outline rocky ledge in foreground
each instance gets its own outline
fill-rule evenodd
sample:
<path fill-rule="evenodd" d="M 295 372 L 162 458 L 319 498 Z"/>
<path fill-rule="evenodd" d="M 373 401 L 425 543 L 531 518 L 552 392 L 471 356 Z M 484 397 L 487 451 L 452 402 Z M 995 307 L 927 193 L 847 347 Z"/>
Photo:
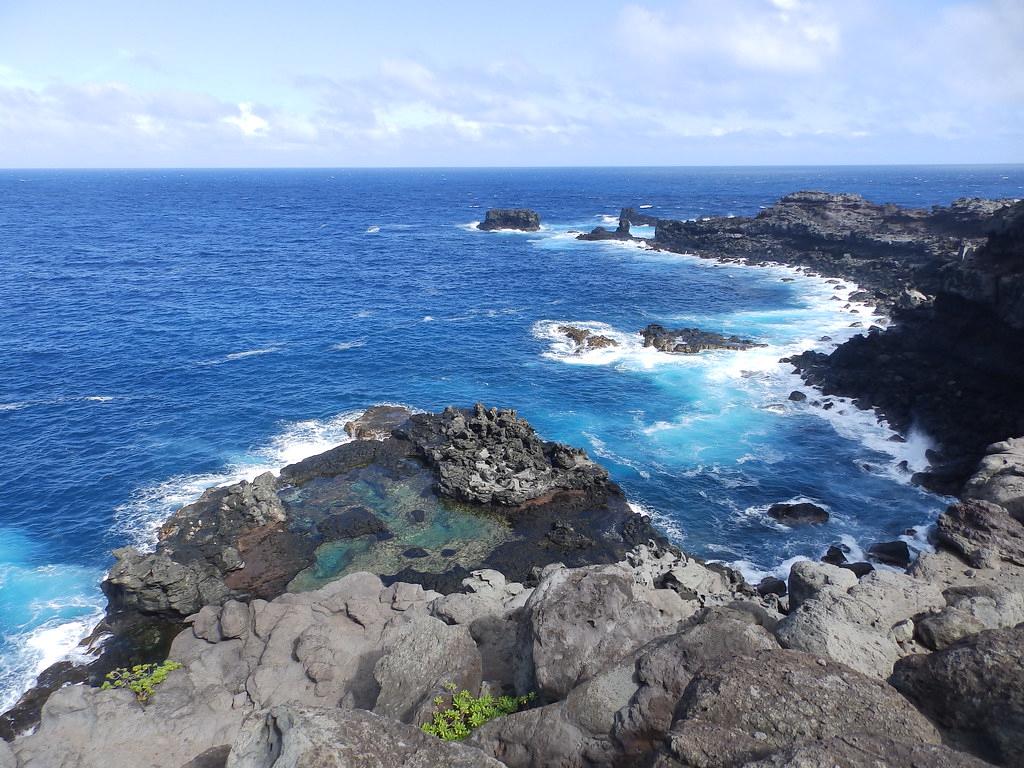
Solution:
<path fill-rule="evenodd" d="M 512 582 L 495 570 L 478 570 L 447 596 L 404 581 L 388 585 L 368 572 L 351 573 L 316 590 L 247 602 L 232 599 L 200 609 L 173 642 L 168 657 L 179 665 L 143 704 L 131 692 L 70 685 L 51 695 L 37 731 L 0 746 L 2 768 L 201 768 L 293 768 L 318 766 L 540 766 L 695 768 L 834 766 L 862 768 L 1021 766 L 1024 727 L 1024 571 L 1016 554 L 1024 524 L 997 505 L 980 501 L 970 515 L 954 506 L 940 528 L 962 553 L 985 548 L 987 557 L 969 564 L 947 549 L 922 555 L 908 574 L 877 570 L 862 577 L 824 563 L 799 562 L 789 577 L 789 598 L 759 597 L 732 574 L 655 543 L 637 546 L 621 562 L 572 568 L 552 563 L 530 584 Z M 533 695 L 528 709 L 487 721 L 460 744 L 447 744 L 418 729 L 450 700 L 452 686 L 462 691 Z"/>
<path fill-rule="evenodd" d="M 672 354 L 695 354 L 703 351 L 720 349 L 738 351 L 746 350 L 767 345 L 733 335 L 728 336 L 695 328 L 668 329 L 658 324 L 650 324 L 640 332 L 644 347 L 652 347 L 660 351 Z"/>
<path fill-rule="evenodd" d="M 489 209 L 486 213 L 484 221 L 478 224 L 477 228 L 484 231 L 503 230 L 536 231 L 540 229 L 540 218 L 538 213 L 529 209 Z"/>
<path fill-rule="evenodd" d="M 353 571 L 372 571 L 388 582 L 417 583 L 442 592 L 453 591 L 474 568 L 496 568 L 518 582 L 531 582 L 536 570 L 556 561 L 576 566 L 620 560 L 637 542 L 664 541 L 647 520 L 630 509 L 620 488 L 581 450 L 543 440 L 514 411 L 479 406 L 420 415 L 392 406 L 375 407 L 347 427 L 355 440 L 253 480 L 206 491 L 199 500 L 175 512 L 161 528 L 154 552 L 122 548 L 102 587 L 108 599 L 107 617 L 96 634 L 112 633 L 99 660 L 85 669 L 65 663 L 48 671 L 13 712 L 0 718 L 0 736 L 30 726 L 50 691 L 69 681 L 98 680 L 112 667 L 161 659 L 185 619 L 205 606 L 273 599 L 285 593 L 313 590 Z"/>

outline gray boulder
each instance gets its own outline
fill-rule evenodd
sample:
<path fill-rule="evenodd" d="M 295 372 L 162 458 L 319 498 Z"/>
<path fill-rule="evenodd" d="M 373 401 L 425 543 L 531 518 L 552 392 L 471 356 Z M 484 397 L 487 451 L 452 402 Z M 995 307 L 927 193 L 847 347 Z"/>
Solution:
<path fill-rule="evenodd" d="M 891 672 L 893 663 L 902 656 L 920 650 L 913 642 L 913 616 L 945 607 L 945 599 L 936 585 L 904 574 L 886 571 L 875 571 L 847 587 L 849 577 L 836 574 L 843 569 L 820 563 L 800 564 L 802 578 L 808 581 L 812 573 L 819 581 L 836 576 L 836 584 L 823 584 L 777 625 L 775 634 L 783 647 L 824 656 L 846 664 L 864 674 L 885 680 Z"/>
<path fill-rule="evenodd" d="M 937 730 L 899 694 L 884 682 L 866 677 L 848 667 L 807 654 L 790 651 L 763 651 L 752 657 L 742 657 L 705 668 L 695 676 L 680 701 L 668 743 L 672 755 L 693 768 L 724 768 L 743 765 L 796 745 L 853 734 L 884 734 L 889 738 L 907 744 L 940 744 Z"/>
<path fill-rule="evenodd" d="M 111 608 L 117 611 L 132 610 L 149 615 L 179 618 L 191 615 L 207 604 L 221 604 L 231 593 L 224 583 L 222 571 L 204 560 L 178 562 L 165 552 L 143 554 L 130 546 L 112 551 L 116 561 L 102 585 Z"/>
<path fill-rule="evenodd" d="M 174 638 L 169 657 L 184 666 L 170 674 L 144 706 L 125 690 L 101 690 L 75 684 L 55 692 L 43 709 L 41 725 L 34 734 L 17 739 L 13 747 L 23 766 L 34 768 L 177 768 L 211 750 L 232 743 L 244 717 L 252 711 L 282 705 L 379 709 L 412 720 L 421 718 L 430 698 L 448 680 L 478 692 L 480 659 L 466 627 L 451 626 L 429 615 L 429 604 L 441 596 L 416 585 L 398 583 L 385 588 L 376 575 L 355 572 L 314 592 L 286 594 L 272 601 L 227 602 L 222 606 L 206 606 L 193 617 L 193 626 Z"/>
<path fill-rule="evenodd" d="M 808 600 L 812 599 L 822 590 L 827 587 L 835 587 L 845 592 L 857 584 L 858 579 L 853 572 L 824 562 L 818 563 L 811 561 L 799 561 L 791 567 L 788 582 L 788 591 L 790 598 L 790 611 L 794 610 Z"/>
<path fill-rule="evenodd" d="M 966 483 L 962 494 L 964 498 L 990 502 L 1001 506 L 1019 519 L 1024 513 L 1024 437 L 1016 437 L 989 446 L 976 471 Z"/>
<path fill-rule="evenodd" d="M 692 619 L 681 632 L 652 642 L 636 653 L 635 676 L 637 688 L 628 705 L 616 713 L 613 734 L 615 742 L 624 753 L 637 756 L 650 750 L 663 739 L 670 727 L 678 701 L 694 675 L 704 666 L 712 667 L 730 659 L 778 648 L 777 642 L 759 620 L 758 612 L 737 607 L 706 609 Z"/>
<path fill-rule="evenodd" d="M 624 658 L 653 638 L 670 633 L 696 609 L 671 590 L 651 588 L 637 583 L 633 571 L 623 564 L 570 569 L 555 564 L 545 569 L 538 585 L 523 609 L 525 619 L 517 662 L 517 688 L 522 692 L 536 691 L 543 701 L 561 700 L 576 686 Z"/>
<path fill-rule="evenodd" d="M 986 501 L 966 500 L 949 507 L 937 520 L 935 534 L 939 542 L 962 556 L 974 567 L 995 567 L 1003 561 L 1024 567 L 1024 525 L 1021 521 L 1021 515 L 1013 515 L 1001 506 Z"/>
<path fill-rule="evenodd" d="M 677 634 L 652 641 L 632 655 L 571 690 L 565 700 L 498 719 L 481 727 L 471 741 L 510 767 L 519 768 L 542 768 L 549 765 L 570 766 L 632 765 L 650 753 L 664 738 L 671 724 L 676 704 L 692 676 L 702 665 L 712 665 L 732 657 L 778 647 L 770 634 L 758 624 L 755 613 L 741 609 L 715 608 L 700 612 Z"/>
<path fill-rule="evenodd" d="M 445 686 L 452 685 L 475 694 L 480 690 L 482 669 L 480 654 L 467 627 L 446 624 L 430 616 L 416 616 L 412 620 L 387 626 L 381 639 L 384 654 L 374 667 L 373 676 L 380 688 L 373 712 L 418 725 L 429 721 L 435 708 L 433 698 L 446 695 Z"/>
<path fill-rule="evenodd" d="M 442 741 L 414 727 L 365 711 L 286 706 L 278 706 L 266 711 L 257 712 L 247 719 L 232 748 L 227 761 L 227 768 L 501 768 L 502 764 L 488 757 L 476 749 L 462 744 Z"/>
<path fill-rule="evenodd" d="M 983 631 L 965 638 L 944 649 L 931 654 L 910 656 L 897 663 L 890 682 L 945 730 L 950 737 L 970 747 L 980 755 L 997 763 L 1016 766 L 1024 765 L 1024 624 L 1013 628 Z"/>

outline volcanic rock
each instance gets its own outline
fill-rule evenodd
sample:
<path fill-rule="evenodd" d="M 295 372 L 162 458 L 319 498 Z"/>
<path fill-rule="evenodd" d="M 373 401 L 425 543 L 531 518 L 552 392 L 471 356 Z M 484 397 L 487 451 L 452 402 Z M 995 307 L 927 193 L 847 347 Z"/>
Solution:
<path fill-rule="evenodd" d="M 848 667 L 810 654 L 775 650 L 727 660 L 703 668 L 686 688 L 675 712 L 675 721 L 669 736 L 670 752 L 685 764 L 710 768 L 740 766 L 797 745 L 854 734 L 882 734 L 907 744 L 941 744 L 935 728 L 902 697 L 884 682 L 866 677 Z"/>
<path fill-rule="evenodd" d="M 669 329 L 657 324 L 650 324 L 640 332 L 644 347 L 651 347 L 670 354 L 695 354 L 702 351 L 719 349 L 734 350 L 745 350 L 766 345 L 735 336 L 727 336 L 694 328 Z"/>
<path fill-rule="evenodd" d="M 802 524 L 821 524 L 827 522 L 829 518 L 829 512 L 817 504 L 806 502 L 787 503 L 775 503 L 768 508 L 767 514 L 774 519 L 787 525 Z"/>
<path fill-rule="evenodd" d="M 352 768 L 357 765 L 377 768 L 501 768 L 502 764 L 470 746 L 441 740 L 409 725 L 362 710 L 287 706 L 278 706 L 255 713 L 246 721 L 231 750 L 225 768 Z"/>
<path fill-rule="evenodd" d="M 536 212 L 528 209 L 491 209 L 486 212 L 484 221 L 478 224 L 478 229 L 486 231 L 509 229 L 507 230 L 536 231 L 540 229 L 540 217 Z"/>
<path fill-rule="evenodd" d="M 1024 625 L 1013 628 L 983 631 L 965 638 L 944 649 L 931 654 L 909 656 L 897 663 L 891 682 L 955 740 L 985 758 L 1004 765 L 1024 765 L 1024 660 Z"/>

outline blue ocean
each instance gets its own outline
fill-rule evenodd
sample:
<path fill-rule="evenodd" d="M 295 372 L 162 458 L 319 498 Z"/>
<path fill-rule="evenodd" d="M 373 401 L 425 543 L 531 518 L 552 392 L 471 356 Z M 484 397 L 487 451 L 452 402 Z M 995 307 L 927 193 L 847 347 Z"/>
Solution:
<path fill-rule="evenodd" d="M 898 462 L 923 467 L 929 436 L 915 433 L 903 444 L 871 414 L 841 402 L 829 411 L 787 399 L 801 384 L 778 359 L 810 347 L 828 349 L 870 323 L 872 308 L 841 309 L 852 289 L 783 268 L 747 268 L 647 250 L 632 244 L 577 242 L 572 233 L 614 223 L 623 204 L 671 218 L 752 214 L 798 188 L 858 192 L 874 200 L 924 207 L 965 196 L 1023 197 L 1024 167 L 661 169 L 106 171 L 1 171 L 0 178 L 0 475 L 5 493 L 0 513 L 0 710 L 10 704 L 42 668 L 68 654 L 102 611 L 101 579 L 114 547 L 151 545 L 161 520 L 208 487 L 273 469 L 344 441 L 343 423 L 367 406 L 388 401 L 426 410 L 478 401 L 517 408 L 545 437 L 581 446 L 609 469 L 633 502 L 690 553 L 735 564 L 754 579 L 841 541 L 854 549 L 904 534 L 933 520 L 945 502 L 912 486 Z M 678 358 L 642 348 L 636 332 L 651 322 L 740 334 L 767 343 L 765 348 Z M 539 210 L 544 226 L 538 233 L 480 232 L 474 226 L 488 207 L 525 206 Z M 765 516 L 768 505 L 802 497 L 829 508 L 831 521 L 820 527 L 786 529 Z M 565 322 L 598 329 L 620 341 L 619 347 L 576 355 L 556 329 Z"/>

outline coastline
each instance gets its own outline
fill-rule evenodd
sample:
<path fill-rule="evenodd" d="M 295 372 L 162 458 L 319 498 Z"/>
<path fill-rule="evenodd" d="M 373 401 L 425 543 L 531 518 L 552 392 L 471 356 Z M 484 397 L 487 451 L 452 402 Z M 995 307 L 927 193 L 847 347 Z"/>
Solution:
<path fill-rule="evenodd" d="M 1000 578 L 993 574 L 997 569 L 998 563 L 994 562 L 991 557 L 986 556 L 977 562 L 971 561 L 972 568 L 962 572 L 957 572 L 956 559 L 950 552 L 950 542 L 955 539 L 947 539 L 946 550 L 927 552 L 928 557 L 919 557 L 911 568 L 911 576 L 904 578 L 919 579 L 926 582 L 931 581 L 933 585 L 927 595 L 916 601 L 912 600 L 906 608 L 910 613 L 905 616 L 901 615 L 890 629 L 894 632 L 897 625 L 904 627 L 901 631 L 890 638 L 895 651 L 888 647 L 884 654 L 880 657 L 865 657 L 855 655 L 864 649 L 857 647 L 857 641 L 853 642 L 854 649 L 849 654 L 845 651 L 835 649 L 827 645 L 818 647 L 813 630 L 807 628 L 815 622 L 826 622 L 831 625 L 835 623 L 837 619 L 820 606 L 815 607 L 814 601 L 820 593 L 822 606 L 826 595 L 833 594 L 823 587 L 829 584 L 834 585 L 838 584 L 843 594 L 854 595 L 859 588 L 856 578 L 851 582 L 847 577 L 841 577 L 826 569 L 830 567 L 811 563 L 806 568 L 802 567 L 796 572 L 788 574 L 789 588 L 789 594 L 793 595 L 794 583 L 794 578 L 799 585 L 809 580 L 813 585 L 808 594 L 802 601 L 811 606 L 814 610 L 800 612 L 795 611 L 795 607 L 787 603 L 781 603 L 776 594 L 773 601 L 771 593 L 757 597 L 751 593 L 750 586 L 744 587 L 742 580 L 736 581 L 729 570 L 716 571 L 713 564 L 688 559 L 680 553 L 667 546 L 667 542 L 652 540 L 650 546 L 658 558 L 666 557 L 676 564 L 657 572 L 652 579 L 655 585 L 655 592 L 672 589 L 663 585 L 658 587 L 659 580 L 664 579 L 667 573 L 675 573 L 674 568 L 679 568 L 679 557 L 685 562 L 694 562 L 698 566 L 705 569 L 710 573 L 717 573 L 718 577 L 726 580 L 724 586 L 717 587 L 718 591 L 712 590 L 709 594 L 722 596 L 722 600 L 730 604 L 738 599 L 761 604 L 765 610 L 774 611 L 775 615 L 772 619 L 773 627 L 772 631 L 780 640 L 785 648 L 814 652 L 821 652 L 841 662 L 848 663 L 862 673 L 870 674 L 877 668 L 883 670 L 882 678 L 887 678 L 889 673 L 884 671 L 886 660 L 896 663 L 904 657 L 915 656 L 930 649 L 921 645 L 924 639 L 914 634 L 914 620 L 922 611 L 940 614 L 950 606 L 960 610 L 958 602 L 955 607 L 947 598 L 938 599 L 935 595 L 951 588 L 962 589 L 964 584 L 964 577 L 969 580 L 977 579 L 980 572 L 988 581 Z M 529 589 L 539 589 L 545 582 L 545 578 L 553 578 L 549 567 L 537 576 L 538 582 L 533 582 L 519 574 L 515 581 L 523 583 L 516 588 L 522 591 Z M 763 264 L 745 264 L 745 266 L 764 266 L 786 270 L 793 269 L 807 277 L 812 277 L 826 281 L 836 279 L 819 274 L 807 274 L 807 268 L 799 266 L 791 267 L 783 265 L 767 263 Z M 570 549 L 579 545 L 575 542 L 582 540 L 574 537 L 582 535 L 583 539 L 587 539 L 587 534 L 581 534 L 574 529 L 569 533 L 565 533 L 559 528 L 560 546 L 566 545 Z M 895 573 L 895 571 L 883 571 L 875 571 L 881 575 L 873 578 L 872 584 L 880 584 L 881 593 L 892 594 L 885 590 L 892 588 L 908 589 L 908 586 L 897 587 L 897 581 L 888 584 L 885 573 Z M 500 757 L 503 752 L 495 746 L 488 747 L 486 737 L 482 736 L 477 739 L 476 743 Z M 789 629 L 780 633 L 774 630 L 774 623 L 785 624 Z M 645 567 L 650 567 L 650 564 L 631 562 L 630 567 L 634 569 Z M 849 290 L 850 295 L 865 290 L 860 286 L 855 285 Z M 662 616 L 668 615 L 677 616 L 663 606 L 659 608 Z M 641 540 L 645 537 L 641 535 L 631 543 L 643 546 L 649 546 Z M 509 734 L 505 734 L 498 740 L 505 745 L 510 739 L 514 740 Z M 817 573 L 824 573 L 824 581 L 820 583 L 813 581 L 820 576 L 811 576 Z M 574 567 L 578 569 L 584 569 L 589 566 L 580 561 Z M 702 608 L 707 608 L 709 604 L 703 597 L 699 601 Z M 883 422 L 883 416 L 875 412 L 881 430 Z M 618 557 L 627 556 L 626 549 L 618 550 Z M 450 594 L 460 594 L 457 590 L 441 590 Z M 664 594 L 657 598 L 660 602 L 669 599 Z M 974 551 L 961 547 L 960 555 L 964 556 L 965 551 Z M 183 611 L 179 615 L 178 620 L 187 619 Z M 1011 581 L 1010 586 L 1015 588 L 1016 574 Z M 193 632 L 196 632 L 197 621 L 193 618 Z M 404 573 L 405 577 L 417 574 L 412 571 Z M 942 647 L 930 648 L 934 652 L 942 651 Z M 557 706 L 557 698 L 547 706 Z M 219 613 L 217 621 L 223 621 L 223 614 Z M 827 391 L 823 389 L 821 397 L 825 399 Z M 616 561 L 606 558 L 602 561 L 610 563 Z M 799 625 L 801 621 L 811 623 L 806 626 Z M 719 259 L 724 263 L 735 263 L 725 259 Z M 791 628 L 795 625 L 803 626 L 798 630 Z M 562 695 L 569 694 L 571 690 L 562 691 Z M 627 558 L 627 563 L 634 556 L 629 554 Z M 789 569 L 793 566 L 795 562 L 788 562 Z M 876 331 L 872 333 L 882 334 L 886 331 Z M 698 254 L 694 254 L 696 258 L 705 258 Z M 438 598 L 432 597 L 430 603 L 440 597 L 438 592 Z M 680 590 L 675 590 L 675 594 L 681 595 Z M 175 629 L 181 628 L 181 624 L 176 624 Z M 859 632 L 864 629 L 859 625 L 857 631 Z M 432 591 L 429 583 L 426 591 Z M 650 599 L 645 596 L 640 602 Z M 990 510 L 983 510 L 985 514 L 989 514 Z M 406 583 L 404 579 L 395 583 Z M 557 467 L 557 461 L 550 466 Z M 1010 562 L 1014 563 L 1013 556 L 1011 555 Z M 911 622 L 908 629 L 905 622 Z M 429 456 L 431 452 L 427 451 L 424 455 Z M 996 626 L 1004 626 L 997 621 Z M 621 499 L 625 504 L 625 495 Z M 467 571 L 466 578 L 471 579 Z M 869 403 L 864 410 L 871 407 Z M 909 582 L 898 582 L 905 585 Z M 820 612 L 815 615 L 814 609 Z M 268 593 L 267 598 L 273 600 Z M 343 443 L 338 448 L 348 444 Z M 964 637 L 970 637 L 970 632 Z M 221 639 L 231 639 L 222 636 Z M 539 673 L 539 667 L 534 673 Z M 707 621 L 706 615 L 702 620 Z M 510 583 L 514 579 L 507 579 Z M 832 345 L 836 348 L 841 345 Z M 710 604 L 715 604 L 713 599 Z M 875 638 L 870 641 L 875 643 Z M 663 555 L 667 551 L 669 555 Z M 1000 555 L 996 555 L 997 561 Z M 1003 577 L 1008 576 L 1004 572 Z M 951 513 L 947 512 L 946 517 Z M 392 597 L 397 593 L 393 592 Z M 895 579 L 896 575 L 891 576 Z"/>

